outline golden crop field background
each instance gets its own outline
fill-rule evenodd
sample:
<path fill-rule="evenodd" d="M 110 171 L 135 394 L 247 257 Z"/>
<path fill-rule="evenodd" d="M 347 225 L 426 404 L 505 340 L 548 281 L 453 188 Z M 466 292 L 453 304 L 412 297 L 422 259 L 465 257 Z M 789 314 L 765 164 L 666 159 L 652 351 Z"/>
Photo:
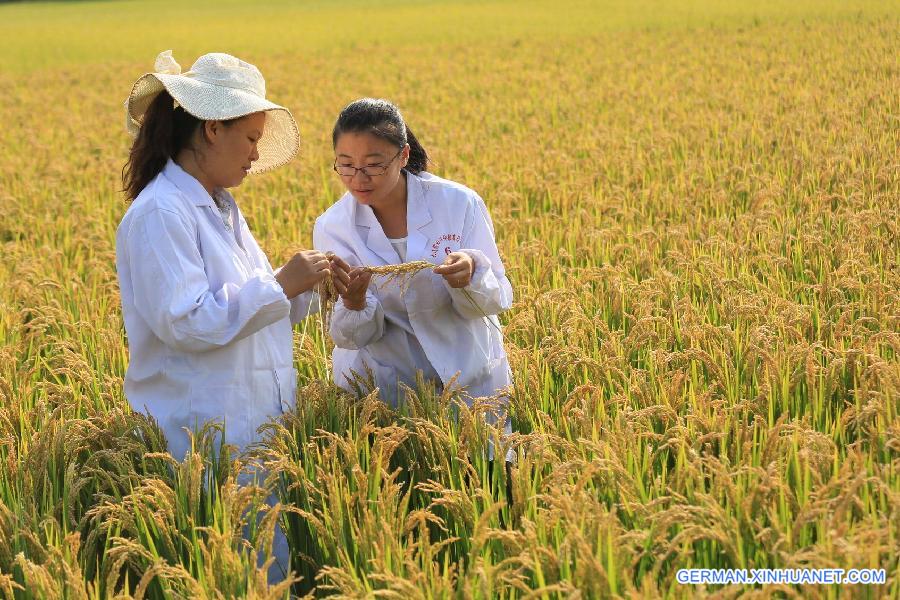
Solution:
<path fill-rule="evenodd" d="M 202 52 L 227 51 L 261 67 L 271 99 L 292 108 L 304 138 L 301 156 L 286 168 L 250 179 L 234 193 L 257 238 L 275 264 L 295 245 L 310 245 L 313 220 L 343 191 L 331 168 L 330 130 L 340 108 L 362 95 L 391 98 L 435 160 L 434 173 L 468 184 L 486 199 L 517 301 L 502 318 L 515 378 L 512 439 L 501 440 L 483 420 L 484 406 L 469 411 L 422 388 L 398 411 L 341 394 L 325 382 L 328 369 L 318 316 L 297 330 L 296 362 L 301 381 L 296 411 L 270 427 L 257 455 L 269 462 L 300 581 L 292 593 L 346 597 L 463 598 L 750 597 L 900 598 L 900 4 L 894 1 L 672 2 L 600 0 L 536 2 L 90 2 L 0 4 L 0 596 L 11 598 L 286 598 L 287 584 L 270 588 L 240 534 L 268 492 L 233 482 L 246 459 L 231 461 L 205 432 L 185 461 L 171 460 L 153 423 L 129 410 L 121 388 L 128 357 L 114 265 L 114 231 L 125 210 L 120 174 L 129 146 L 122 105 L 131 85 L 168 48 L 186 70 Z M 674 579 L 679 568 L 875 568 L 887 571 L 884 586 L 684 586 Z M 507 495 L 504 471 L 488 471 L 484 451 L 491 439 L 518 451 Z M 247 540 L 265 553 L 277 513 L 269 511 Z"/>

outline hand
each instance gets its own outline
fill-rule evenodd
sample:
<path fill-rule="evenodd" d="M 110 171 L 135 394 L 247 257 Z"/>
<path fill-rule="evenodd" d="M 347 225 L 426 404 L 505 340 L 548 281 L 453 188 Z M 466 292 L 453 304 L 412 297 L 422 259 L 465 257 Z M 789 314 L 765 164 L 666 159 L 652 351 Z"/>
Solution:
<path fill-rule="evenodd" d="M 331 274 L 329 259 L 323 253 L 313 250 L 304 250 L 294 254 L 291 258 L 277 273 L 276 278 L 289 300 L 303 292 L 308 291 Z"/>
<path fill-rule="evenodd" d="M 372 274 L 365 271 L 361 268 L 352 268 L 342 259 L 335 255 L 330 255 L 331 268 L 334 275 L 333 280 L 336 289 L 343 301 L 344 306 L 350 310 L 364 310 L 366 303 L 366 293 Z"/>
<path fill-rule="evenodd" d="M 474 272 L 474 261 L 470 255 L 464 252 L 454 252 L 449 254 L 442 265 L 434 268 L 433 272 L 437 274 L 442 275 L 450 287 L 455 288 L 462 288 L 468 285 L 471 281 L 472 276 Z"/>

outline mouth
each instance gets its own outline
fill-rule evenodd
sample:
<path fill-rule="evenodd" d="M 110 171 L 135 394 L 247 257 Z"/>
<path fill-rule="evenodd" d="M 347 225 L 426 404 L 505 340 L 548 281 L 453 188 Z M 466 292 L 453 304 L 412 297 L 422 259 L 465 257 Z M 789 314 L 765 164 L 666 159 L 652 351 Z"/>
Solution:
<path fill-rule="evenodd" d="M 356 195 L 360 195 L 364 196 L 369 194 L 374 190 L 368 189 L 356 189 L 358 190 L 353 190 L 353 194 Z"/>

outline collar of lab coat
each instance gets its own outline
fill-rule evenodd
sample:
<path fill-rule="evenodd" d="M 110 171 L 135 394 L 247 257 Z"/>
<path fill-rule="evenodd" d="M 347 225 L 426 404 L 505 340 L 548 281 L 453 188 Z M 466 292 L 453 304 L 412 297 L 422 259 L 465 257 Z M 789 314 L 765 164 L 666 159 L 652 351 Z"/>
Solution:
<path fill-rule="evenodd" d="M 205 206 L 214 207 L 213 199 L 200 182 L 169 158 L 163 170 L 164 176 L 170 181 L 197 206 Z"/>
<path fill-rule="evenodd" d="M 235 201 L 227 190 L 221 189 L 222 195 L 231 206 L 234 225 L 234 232 L 226 231 L 220 217 L 217 209 L 212 198 L 200 182 L 175 163 L 172 159 L 168 159 L 162 174 L 177 187 L 195 206 L 214 208 L 212 219 L 221 234 L 234 249 L 238 257 L 247 267 L 252 269 L 241 230 L 241 217 Z"/>
<path fill-rule="evenodd" d="M 431 212 L 428 206 L 426 184 L 420 177 L 406 171 L 407 193 L 407 261 L 418 260 L 424 252 L 429 238 L 420 230 L 432 222 Z M 368 233 L 363 235 L 367 247 L 389 264 L 397 263 L 399 258 L 395 250 L 386 236 L 371 207 L 361 204 L 354 200 L 355 214 L 355 224 L 359 227 L 368 229 Z"/>

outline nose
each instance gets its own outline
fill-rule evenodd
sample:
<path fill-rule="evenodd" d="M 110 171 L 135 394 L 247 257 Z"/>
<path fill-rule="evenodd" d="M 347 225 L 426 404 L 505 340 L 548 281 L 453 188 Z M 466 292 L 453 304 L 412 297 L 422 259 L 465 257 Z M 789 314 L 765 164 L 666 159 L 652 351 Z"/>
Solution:
<path fill-rule="evenodd" d="M 252 164 L 252 162 L 254 162 L 259 159 L 259 154 L 258 150 L 257 145 L 254 144 L 251 154 L 249 158 Z"/>
<path fill-rule="evenodd" d="M 351 178 L 351 181 L 357 177 L 357 174 L 364 181 L 370 180 L 372 178 L 371 177 L 367 175 L 361 170 L 357 170 Z"/>

